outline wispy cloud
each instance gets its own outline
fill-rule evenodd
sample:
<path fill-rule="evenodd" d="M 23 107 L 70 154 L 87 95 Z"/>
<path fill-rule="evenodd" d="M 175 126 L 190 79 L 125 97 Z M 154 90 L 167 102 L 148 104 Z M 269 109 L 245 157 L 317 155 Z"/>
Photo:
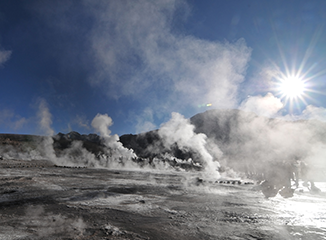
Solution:
<path fill-rule="evenodd" d="M 75 119 L 73 120 L 73 124 L 77 124 L 78 126 L 88 130 L 90 129 L 89 121 L 87 120 L 86 116 L 82 115 L 76 115 Z"/>
<path fill-rule="evenodd" d="M 176 0 L 160 1 L 105 1 L 93 3 L 89 3 L 96 20 L 90 38 L 92 44 L 91 48 L 96 64 L 96 71 L 90 79 L 92 85 L 99 86 L 106 91 L 108 96 L 116 98 L 123 96 L 131 96 L 144 99 L 157 106 L 157 104 L 164 105 L 189 107 L 204 102 L 212 103 L 217 107 L 234 107 L 236 103 L 237 93 L 240 84 L 244 79 L 247 64 L 250 58 L 251 50 L 242 39 L 234 43 L 203 40 L 177 32 L 173 27 L 172 23 L 177 13 L 187 15 L 190 8 L 185 1 Z"/>
<path fill-rule="evenodd" d="M 1 65 L 7 61 L 8 61 L 12 53 L 12 51 L 6 50 L 0 50 L 0 65 Z"/>
<path fill-rule="evenodd" d="M 154 115 L 153 110 L 149 108 L 145 108 L 141 114 L 132 114 L 132 116 L 130 118 L 133 120 L 131 121 L 136 121 L 136 129 L 135 127 L 136 133 L 140 133 L 150 131 L 156 129 L 157 127 L 154 123 Z"/>
<path fill-rule="evenodd" d="M 165 121 L 173 111 L 186 115 L 198 112 L 197 105 L 210 103 L 214 108 L 236 108 L 239 100 L 238 93 L 240 85 L 245 80 L 246 68 L 251 56 L 251 50 L 243 39 L 233 42 L 208 40 L 197 38 L 186 33 L 178 27 L 187 22 L 187 18 L 191 13 L 191 7 L 186 0 L 165 0 L 151 1 L 147 0 L 121 1 L 95 1 L 87 0 L 76 2 L 67 0 L 63 3 L 47 1 L 34 3 L 33 12 L 42 18 L 49 28 L 56 32 L 65 33 L 77 42 L 72 46 L 71 42 L 60 45 L 62 49 L 67 48 L 60 57 L 60 63 L 71 67 L 82 66 L 83 71 L 88 72 L 81 77 L 88 79 L 89 84 L 112 100 L 126 97 L 135 103 L 136 109 L 131 110 L 138 115 L 150 108 L 156 120 Z M 153 127 L 151 120 L 146 120 L 142 127 L 140 122 L 133 127 L 140 130 Z M 76 62 L 73 66 L 69 65 L 72 58 Z"/>
<path fill-rule="evenodd" d="M 16 114 L 13 110 L 9 109 L 4 109 L 0 110 L 0 124 L 8 130 L 6 131 L 15 131 L 20 130 L 27 124 L 28 120 L 24 117 L 22 117 Z"/>

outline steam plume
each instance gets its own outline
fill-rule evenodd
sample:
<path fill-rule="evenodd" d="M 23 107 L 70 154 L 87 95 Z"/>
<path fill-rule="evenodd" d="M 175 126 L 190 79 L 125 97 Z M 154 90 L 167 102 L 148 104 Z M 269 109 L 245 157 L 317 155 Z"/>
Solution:
<path fill-rule="evenodd" d="M 106 114 L 102 115 L 103 114 L 97 114 L 94 118 L 91 124 L 93 128 L 99 132 L 101 137 L 102 137 L 107 148 L 106 148 L 109 159 L 107 160 L 120 161 L 124 164 L 128 163 L 131 164 L 131 159 L 135 157 L 136 157 L 136 155 L 133 151 L 126 148 L 125 148 L 119 140 L 119 136 L 117 134 L 113 135 L 110 135 L 111 131 L 110 132 L 109 128 L 113 123 L 112 119 Z M 104 162 L 105 166 L 106 165 L 110 164 L 108 162 Z"/>
<path fill-rule="evenodd" d="M 53 147 L 53 141 L 52 137 L 54 133 L 53 129 L 51 128 L 52 120 L 52 116 L 49 110 L 47 103 L 44 99 L 40 99 L 39 104 L 38 114 L 40 126 L 41 130 L 46 137 L 43 139 L 42 144 L 41 143 L 42 147 L 40 150 L 42 155 L 46 155 L 44 156 L 52 161 L 56 161 L 56 156 Z"/>
<path fill-rule="evenodd" d="M 162 125 L 158 132 L 163 140 L 165 147 L 169 148 L 175 143 L 177 143 L 179 148 L 186 150 L 191 150 L 196 152 L 204 165 L 206 170 L 211 176 L 208 177 L 215 177 L 219 176 L 217 169 L 219 166 L 217 159 L 214 159 L 212 155 L 208 152 L 207 148 L 207 139 L 206 135 L 201 133 L 199 134 L 194 133 L 194 127 L 189 120 L 184 118 L 181 114 L 173 112 L 170 120 L 166 123 Z M 218 155 L 221 155 L 221 151 L 218 149 Z"/>
<path fill-rule="evenodd" d="M 44 99 L 40 99 L 39 106 L 38 115 L 41 129 L 44 135 L 45 134 L 47 136 L 53 136 L 54 134 L 54 132 L 52 128 L 51 129 L 52 119 L 52 115 L 49 110 L 48 106 L 45 100 Z"/>

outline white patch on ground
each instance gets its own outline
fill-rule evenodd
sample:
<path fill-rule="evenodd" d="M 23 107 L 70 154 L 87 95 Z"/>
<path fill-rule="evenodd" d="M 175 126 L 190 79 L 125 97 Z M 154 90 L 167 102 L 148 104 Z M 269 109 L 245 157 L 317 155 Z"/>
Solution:
<path fill-rule="evenodd" d="M 53 190 L 57 190 L 62 191 L 60 190 L 65 190 L 65 189 L 58 185 L 47 182 L 49 181 L 42 180 L 38 180 L 37 183 L 33 184 L 34 186 L 39 187 L 42 189 Z"/>
<path fill-rule="evenodd" d="M 127 210 L 133 212 L 145 214 L 150 214 L 154 210 L 160 208 L 158 204 L 162 202 L 167 198 L 163 197 L 155 196 L 152 197 L 147 195 L 146 197 L 141 195 L 131 194 L 123 194 L 119 195 L 109 196 L 107 197 L 84 201 L 76 201 L 68 203 L 71 205 L 78 205 L 102 207 L 120 210 Z"/>

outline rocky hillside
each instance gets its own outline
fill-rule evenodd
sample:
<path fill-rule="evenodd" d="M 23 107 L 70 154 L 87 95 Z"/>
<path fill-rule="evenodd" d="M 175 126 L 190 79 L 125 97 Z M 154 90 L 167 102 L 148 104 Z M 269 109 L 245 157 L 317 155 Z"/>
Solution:
<path fill-rule="evenodd" d="M 262 117 L 255 114 L 238 110 L 211 110 L 196 115 L 189 119 L 191 124 L 195 126 L 194 132 L 198 134 L 202 133 L 207 136 L 206 142 L 217 146 L 223 154 L 218 160 L 222 165 L 226 165 L 236 170 L 248 172 L 264 172 L 270 165 L 280 163 L 286 162 L 290 163 L 299 160 L 306 162 L 315 168 L 325 169 L 324 159 L 326 156 L 326 152 L 322 150 L 326 148 L 326 123 L 314 120 L 287 121 L 282 119 Z M 137 135 L 124 135 L 120 137 L 120 140 L 126 147 L 131 148 L 140 156 L 144 157 L 153 156 L 170 151 L 164 147 L 163 140 L 159 137 L 158 130 Z M 178 148 L 177 142 L 172 150 L 174 155 L 181 158 L 192 156 L 193 152 L 186 152 Z"/>
<path fill-rule="evenodd" d="M 124 148 L 132 149 L 139 158 L 151 160 L 156 157 L 162 159 L 170 156 L 185 160 L 192 158 L 195 162 L 202 157 L 198 152 L 203 150 L 223 165 L 229 166 L 236 170 L 250 172 L 262 172 L 270 163 L 285 162 L 292 162 L 296 160 L 301 160 L 323 169 L 326 152 L 322 149 L 326 149 L 326 124 L 319 121 L 288 121 L 263 117 L 250 113 L 237 110 L 211 110 L 196 115 L 187 120 L 186 124 L 193 125 L 191 129 L 193 135 L 191 141 L 196 140 L 203 146 L 190 145 L 186 143 L 182 136 L 176 136 L 175 141 L 166 142 L 160 133 L 160 129 L 140 134 L 131 134 L 119 136 Z M 80 145 L 74 145 L 74 152 L 79 146 L 96 156 L 106 153 L 108 148 L 98 135 L 94 134 L 82 135 L 76 132 L 71 132 L 66 134 L 60 133 L 52 137 L 53 148 L 57 157 L 77 141 Z M 4 134 L 0 134 L 1 154 L 11 151 L 14 147 L 16 152 L 27 152 L 31 153 L 40 146 L 41 142 L 47 138 L 40 136 Z M 175 135 L 182 134 L 179 130 Z"/>
<path fill-rule="evenodd" d="M 35 159 L 44 159 L 48 158 L 49 149 L 53 151 L 56 156 L 61 156 L 65 150 L 72 147 L 73 143 L 77 141 L 81 143 L 81 147 L 85 149 L 89 152 L 95 155 L 102 154 L 104 146 L 101 141 L 100 137 L 96 134 L 82 135 L 76 132 L 71 132 L 66 134 L 60 133 L 52 137 L 49 137 L 33 135 L 7 134 L 0 134 L 0 155 L 2 158 L 17 159 L 26 159 L 30 160 Z M 48 148 L 48 144 L 51 144 L 50 148 Z"/>

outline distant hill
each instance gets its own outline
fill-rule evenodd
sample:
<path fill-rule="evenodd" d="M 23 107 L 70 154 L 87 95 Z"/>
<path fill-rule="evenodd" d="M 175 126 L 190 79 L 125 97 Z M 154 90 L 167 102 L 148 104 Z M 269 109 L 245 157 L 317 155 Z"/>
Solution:
<path fill-rule="evenodd" d="M 66 134 L 60 133 L 59 133 L 53 137 L 54 143 L 53 141 L 54 150 L 58 153 L 61 151 L 70 147 L 71 147 L 73 141 L 81 141 L 82 143 L 82 147 L 86 149 L 90 152 L 96 155 L 101 153 L 104 151 L 103 148 L 104 146 L 102 142 L 100 137 L 96 134 L 79 134 L 78 132 L 72 131 Z"/>
<path fill-rule="evenodd" d="M 248 172 L 261 172 L 271 164 L 269 163 L 291 162 L 298 160 L 302 160 L 318 168 L 325 169 L 324 159 L 326 153 L 326 123 L 314 120 L 287 121 L 259 116 L 253 113 L 232 109 L 234 110 L 211 110 L 197 114 L 188 120 L 194 127 L 195 134 L 204 134 L 208 137 L 205 139 L 207 148 L 210 154 L 215 157 L 219 156 L 217 160 L 224 166 L 229 166 L 236 170 Z M 182 146 L 177 142 L 166 144 L 160 135 L 159 129 L 139 134 L 127 134 L 120 136 L 120 141 L 125 148 L 131 149 L 136 153 L 139 158 L 148 159 L 158 158 L 163 160 L 167 156 L 172 156 L 177 158 L 186 160 L 192 158 L 195 162 L 200 158 L 194 149 Z M 82 135 L 74 131 L 66 134 L 60 133 L 52 137 L 53 141 L 53 147 L 57 156 L 72 146 L 73 142 L 80 141 L 83 148 L 96 156 L 105 153 L 107 147 L 99 136 L 95 134 Z M 0 155 L 10 151 L 14 148 L 17 154 L 24 151 L 33 152 L 46 137 L 31 135 L 5 134 L 0 134 Z M 222 154 L 215 154 L 219 150 Z"/>
<path fill-rule="evenodd" d="M 104 152 L 103 147 L 104 147 L 99 136 L 95 134 L 83 135 L 73 131 L 67 134 L 59 133 L 53 137 L 49 137 L 34 135 L 6 134 L 0 134 L 0 156 L 10 156 L 10 158 L 23 159 L 46 159 L 46 152 L 49 149 L 45 149 L 44 142 L 50 139 L 50 144 L 53 144 L 52 148 L 57 156 L 61 156 L 65 149 L 71 148 L 73 141 L 79 141 L 82 143 L 81 146 L 88 151 L 96 155 Z"/>
<path fill-rule="evenodd" d="M 326 123 L 314 120 L 287 121 L 282 119 L 262 117 L 250 112 L 246 112 L 239 110 L 233 109 L 231 110 L 210 110 L 196 115 L 190 118 L 190 122 L 195 126 L 194 130 L 197 134 L 202 133 L 207 136 L 207 141 L 213 142 L 222 151 L 223 155 L 219 160 L 222 165 L 226 165 L 240 171 L 253 172 L 262 172 L 272 163 L 291 162 L 298 160 L 306 161 L 317 168 L 325 168 L 324 159 L 322 156 L 326 156 L 323 150 L 326 146 Z M 143 157 L 155 156 L 170 151 L 163 147 L 162 139 L 159 137 L 158 130 L 148 132 L 136 135 L 129 134 L 120 136 L 120 140 L 125 147 L 134 149 L 137 155 Z M 171 151 L 174 155 L 182 158 L 192 156 L 192 152 L 186 152 L 179 150 L 177 143 Z"/>
<path fill-rule="evenodd" d="M 201 113 L 195 115 L 189 119 L 191 124 L 195 126 L 194 131 L 196 134 L 202 133 L 215 142 L 223 152 L 228 154 L 227 155 L 233 154 L 239 150 L 235 149 L 232 149 L 232 146 L 237 145 L 237 147 L 246 143 L 249 139 L 250 141 L 254 138 L 255 128 L 257 127 L 256 131 L 261 131 L 264 127 L 266 128 L 273 123 L 284 122 L 279 120 L 256 116 L 256 114 L 235 109 L 229 110 L 211 110 Z M 168 150 L 164 149 L 162 141 L 158 133 L 158 130 L 148 132 L 139 134 L 129 134 L 120 136 L 120 140 L 125 147 L 133 149 L 139 156 L 144 157 L 155 156 L 155 155 Z M 254 119 L 257 122 L 263 122 L 264 126 L 255 126 Z M 253 131 L 244 131 L 243 127 L 246 125 Z M 176 146 L 175 150 L 178 151 Z"/>

